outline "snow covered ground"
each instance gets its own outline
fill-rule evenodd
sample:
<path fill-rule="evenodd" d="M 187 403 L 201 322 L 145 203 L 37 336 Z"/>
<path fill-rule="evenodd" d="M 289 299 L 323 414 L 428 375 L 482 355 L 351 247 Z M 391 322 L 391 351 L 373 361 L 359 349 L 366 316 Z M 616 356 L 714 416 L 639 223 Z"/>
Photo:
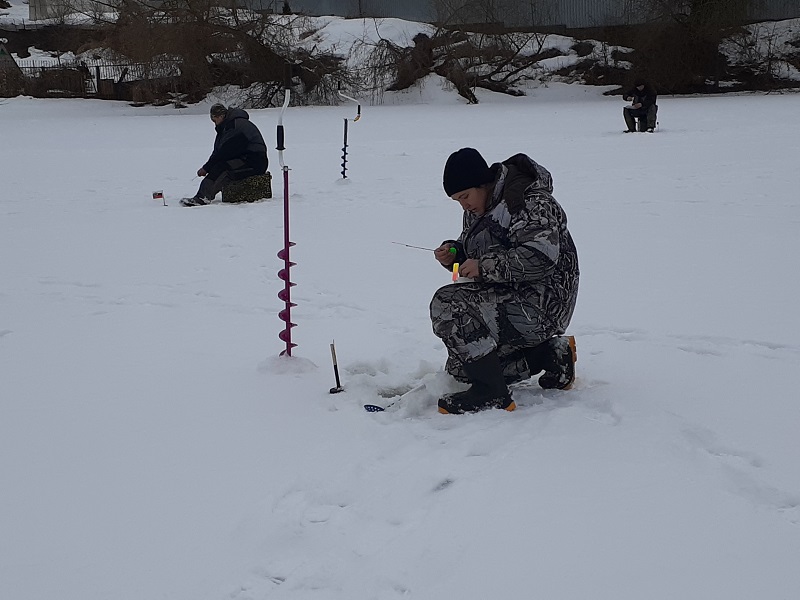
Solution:
<path fill-rule="evenodd" d="M 10 8 L 0 8 L 0 24 L 20 24 L 29 23 L 29 7 L 28 3 L 21 0 L 9 0 Z"/>
<path fill-rule="evenodd" d="M 469 106 L 431 84 L 383 107 L 365 107 L 362 120 L 350 124 L 349 179 L 339 176 L 343 118 L 355 116 L 354 106 L 289 109 L 285 117 L 292 217 L 295 357 L 279 358 L 281 267 L 283 188 L 274 145 L 278 110 L 251 111 L 269 142 L 275 199 L 253 205 L 180 208 L 176 199 L 194 192 L 214 136 L 206 105 L 135 109 L 123 103 L 17 98 L 0 102 L 0 256 L 0 598 L 12 600 L 340 600 L 536 598 L 564 600 L 788 599 L 800 596 L 800 405 L 797 401 L 800 325 L 797 315 L 800 208 L 797 180 L 798 94 L 661 98 L 658 133 L 623 135 L 622 102 L 590 87 L 553 85 L 520 98 L 482 94 L 479 106 Z M 518 410 L 457 417 L 436 414 L 433 394 L 396 411 L 370 415 L 361 408 L 424 381 L 435 391 L 451 385 L 441 371 L 446 351 L 431 331 L 427 311 L 432 292 L 450 279 L 429 253 L 390 242 L 432 247 L 459 232 L 460 210 L 441 190 L 441 169 L 450 151 L 473 145 L 493 161 L 524 151 L 551 170 L 581 258 L 581 292 L 570 332 L 578 338 L 578 382 L 572 392 L 542 391 L 534 383 L 515 390 Z M 335 340 L 345 392 L 334 396 L 329 344 Z M 168 206 L 151 196 L 163 188 Z"/>

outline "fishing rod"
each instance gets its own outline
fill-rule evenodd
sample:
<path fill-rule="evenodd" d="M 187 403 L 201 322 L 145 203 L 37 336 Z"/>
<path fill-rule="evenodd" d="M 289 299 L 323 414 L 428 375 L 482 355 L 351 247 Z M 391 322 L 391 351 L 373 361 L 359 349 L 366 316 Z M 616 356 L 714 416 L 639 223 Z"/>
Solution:
<path fill-rule="evenodd" d="M 394 241 L 390 243 L 412 248 L 425 250 L 433 252 L 437 249 L 427 248 L 398 242 Z M 450 254 L 457 254 L 457 249 L 451 246 L 449 250 Z"/>

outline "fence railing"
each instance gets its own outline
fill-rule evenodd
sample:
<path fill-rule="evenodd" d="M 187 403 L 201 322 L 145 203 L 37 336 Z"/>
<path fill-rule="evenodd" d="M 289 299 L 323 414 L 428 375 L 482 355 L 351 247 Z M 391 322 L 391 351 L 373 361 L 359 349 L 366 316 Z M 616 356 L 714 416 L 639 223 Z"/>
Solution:
<path fill-rule="evenodd" d="M 39 29 L 47 27 L 47 24 L 30 22 L 31 21 L 19 20 L 4 20 L 0 25 L 0 30 L 11 31 L 21 31 Z"/>
<path fill-rule="evenodd" d="M 59 61 L 32 59 L 18 60 L 18 69 L 4 69 L 0 71 L 0 95 L 12 96 L 21 93 L 37 97 L 88 97 L 145 102 L 165 99 L 182 92 L 181 61 L 160 61 L 152 63 L 118 63 L 86 61 Z"/>

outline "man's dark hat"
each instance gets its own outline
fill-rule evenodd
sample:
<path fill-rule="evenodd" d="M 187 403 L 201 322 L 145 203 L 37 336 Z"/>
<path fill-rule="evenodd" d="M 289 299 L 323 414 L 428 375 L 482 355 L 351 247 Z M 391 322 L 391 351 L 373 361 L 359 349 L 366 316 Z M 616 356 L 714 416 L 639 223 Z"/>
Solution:
<path fill-rule="evenodd" d="M 493 174 L 485 160 L 478 151 L 473 148 L 463 148 L 450 155 L 445 165 L 443 177 L 443 187 L 448 196 L 452 196 L 456 193 L 492 182 L 494 178 Z"/>

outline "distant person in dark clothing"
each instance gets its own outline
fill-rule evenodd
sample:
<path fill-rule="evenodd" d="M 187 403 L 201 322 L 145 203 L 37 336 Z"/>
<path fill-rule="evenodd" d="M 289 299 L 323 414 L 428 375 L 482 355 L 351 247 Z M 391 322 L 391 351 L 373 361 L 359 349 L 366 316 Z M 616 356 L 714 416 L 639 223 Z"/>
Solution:
<path fill-rule="evenodd" d="M 639 131 L 653 133 L 656 126 L 657 107 L 656 102 L 657 96 L 655 92 L 644 80 L 639 79 L 634 82 L 634 87 L 623 95 L 624 99 L 632 104 L 623 108 L 623 113 L 627 127 L 627 132 L 637 132 L 637 119 L 639 126 Z"/>
<path fill-rule="evenodd" d="M 292 11 L 287 0 L 285 0 L 283 4 L 282 13 L 284 15 L 288 15 L 292 14 Z"/>
<path fill-rule="evenodd" d="M 231 182 L 266 173 L 268 162 L 266 145 L 257 126 L 250 121 L 248 113 L 240 108 L 227 108 L 221 104 L 214 104 L 210 110 L 210 118 L 215 123 L 216 135 L 213 151 L 207 162 L 197 171 L 197 175 L 204 178 L 195 197 L 181 199 L 181 204 L 185 206 L 207 205 Z"/>

